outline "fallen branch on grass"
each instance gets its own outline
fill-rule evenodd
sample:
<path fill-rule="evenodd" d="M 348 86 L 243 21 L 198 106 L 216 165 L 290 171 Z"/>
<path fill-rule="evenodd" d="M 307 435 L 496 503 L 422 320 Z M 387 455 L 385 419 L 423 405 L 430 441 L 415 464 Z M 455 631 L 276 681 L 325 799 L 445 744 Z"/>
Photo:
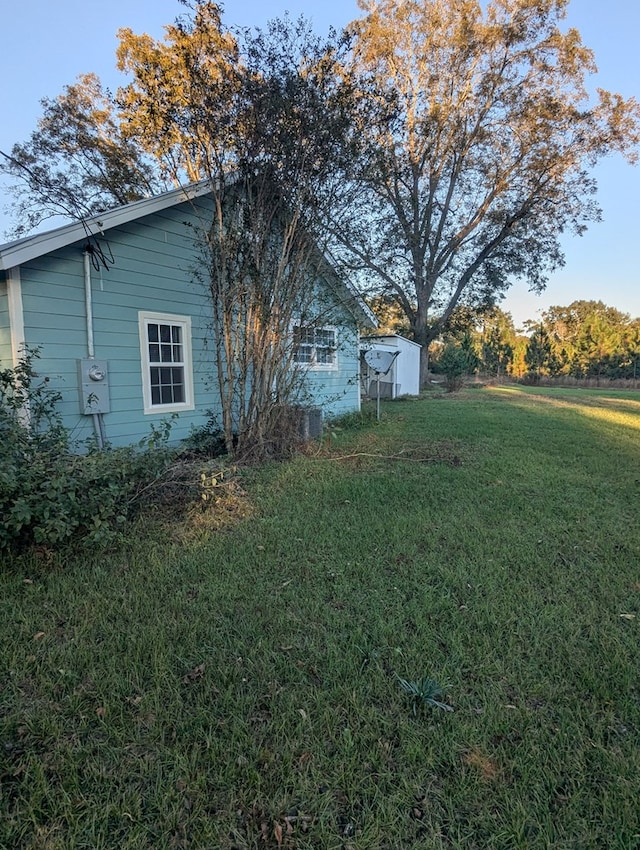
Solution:
<path fill-rule="evenodd" d="M 455 466 L 459 466 L 463 463 L 459 456 L 445 457 L 439 455 L 415 456 L 399 454 L 389 455 L 385 455 L 374 453 L 359 452 L 351 454 L 338 456 L 326 455 L 325 457 L 330 460 L 341 461 L 363 457 L 381 460 L 418 462 L 427 463 L 447 462 Z"/>

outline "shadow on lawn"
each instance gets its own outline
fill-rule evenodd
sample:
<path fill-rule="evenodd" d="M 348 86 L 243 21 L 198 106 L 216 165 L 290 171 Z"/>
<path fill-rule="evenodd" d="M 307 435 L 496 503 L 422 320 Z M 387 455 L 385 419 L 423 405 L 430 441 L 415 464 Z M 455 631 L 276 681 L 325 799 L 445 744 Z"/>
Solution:
<path fill-rule="evenodd" d="M 630 449 L 630 454 L 637 455 L 639 435 L 633 432 L 640 431 L 640 399 L 609 396 L 592 393 L 563 392 L 562 390 L 541 392 L 533 392 L 511 387 L 496 387 L 487 391 L 495 398 L 505 398 L 511 406 L 538 415 L 550 417 L 556 420 L 558 427 L 567 427 L 574 430 L 578 427 L 582 428 L 599 441 L 605 438 L 616 443 L 618 448 Z"/>

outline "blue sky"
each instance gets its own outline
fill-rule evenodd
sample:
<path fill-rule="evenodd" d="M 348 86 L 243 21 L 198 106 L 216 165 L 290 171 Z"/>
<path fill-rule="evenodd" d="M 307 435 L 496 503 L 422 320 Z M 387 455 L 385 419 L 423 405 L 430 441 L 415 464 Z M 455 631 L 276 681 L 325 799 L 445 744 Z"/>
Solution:
<path fill-rule="evenodd" d="M 84 0 L 35 0 L 7 3 L 2 14 L 3 78 L 0 90 L 0 149 L 8 151 L 14 142 L 24 140 L 34 128 L 40 113 L 39 99 L 44 96 L 55 97 L 81 73 L 96 72 L 105 85 L 115 88 L 122 80 L 115 68 L 116 31 L 123 26 L 161 38 L 163 25 L 171 22 L 184 8 L 175 0 L 109 0 L 99 3 L 88 3 Z M 554 304 L 565 305 L 578 298 L 596 299 L 640 317 L 640 265 L 638 261 L 640 181 L 640 165 L 633 168 L 617 157 L 600 164 L 596 173 L 604 222 L 592 225 L 585 236 L 565 238 L 566 267 L 552 277 L 545 292 L 540 296 L 527 292 L 524 286 L 516 283 L 501 306 L 511 312 L 517 324 Z M 580 30 L 584 43 L 594 50 L 599 71 L 589 84 L 640 99 L 640 3 L 636 0 L 571 0 L 567 24 Z M 325 0 L 316 3 L 298 0 L 226 0 L 224 18 L 226 24 L 263 25 L 269 17 L 281 16 L 287 9 L 294 18 L 305 13 L 320 34 L 332 26 L 341 27 L 360 14 L 355 0 Z M 0 183 L 0 238 L 10 228 L 10 219 L 2 210 L 8 201 Z"/>

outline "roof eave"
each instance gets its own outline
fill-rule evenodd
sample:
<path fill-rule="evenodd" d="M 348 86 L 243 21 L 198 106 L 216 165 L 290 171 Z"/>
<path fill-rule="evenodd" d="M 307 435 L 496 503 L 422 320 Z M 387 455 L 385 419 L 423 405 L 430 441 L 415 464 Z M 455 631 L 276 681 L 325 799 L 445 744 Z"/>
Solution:
<path fill-rule="evenodd" d="M 102 235 L 108 230 L 205 194 L 209 191 L 211 185 L 209 179 L 124 205 L 78 222 L 74 222 L 55 229 L 32 235 L 0 246 L 0 270 L 6 270 L 23 264 L 31 260 L 72 244 L 91 235 Z"/>

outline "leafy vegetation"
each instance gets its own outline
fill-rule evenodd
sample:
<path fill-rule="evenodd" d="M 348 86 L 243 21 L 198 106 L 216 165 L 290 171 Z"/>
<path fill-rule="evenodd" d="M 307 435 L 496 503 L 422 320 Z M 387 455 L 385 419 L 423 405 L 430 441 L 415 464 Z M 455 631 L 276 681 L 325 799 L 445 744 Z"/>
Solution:
<path fill-rule="evenodd" d="M 442 359 L 448 346 L 461 349 L 460 356 L 466 352 L 468 363 L 467 374 L 478 371 L 490 376 L 526 377 L 533 383 L 545 378 L 636 380 L 640 377 L 640 320 L 598 301 L 575 301 L 566 307 L 554 306 L 543 312 L 539 321 L 526 321 L 525 325 L 528 335 L 515 330 L 511 316 L 497 308 L 479 311 L 460 308 L 453 313 L 444 330 L 442 344 L 434 349 L 434 369 L 446 373 Z"/>
<path fill-rule="evenodd" d="M 441 701 L 443 693 L 443 688 L 434 680 L 428 677 L 423 677 L 415 681 L 408 681 L 398 677 L 398 681 L 402 689 L 409 694 L 412 700 L 413 710 L 414 715 L 417 715 L 418 705 L 438 708 L 448 711 L 454 711 L 451 706 Z"/>
<path fill-rule="evenodd" d="M 537 367 L 539 375 L 558 376 L 566 375 L 578 378 L 590 378 L 594 377 L 635 379 L 640 376 L 640 318 L 633 319 L 628 315 L 599 301 L 575 301 L 566 307 L 553 306 L 542 314 L 540 322 L 533 329 L 543 342 Z"/>
<path fill-rule="evenodd" d="M 2 560 L 0 607 L 0 847 L 58 850 L 86 846 L 102 850 L 167 850 L 180 847 L 253 848 L 448 848 L 629 850 L 640 836 L 640 698 L 637 675 L 640 582 L 637 526 L 640 394 L 502 387 L 386 404 L 381 423 L 353 418 L 307 457 L 242 472 L 245 505 L 203 507 L 198 518 L 227 512 L 220 532 L 145 517 L 118 551 L 78 557 L 41 551 Z M 398 679 L 411 683 L 424 674 L 446 684 L 451 713 L 426 707 L 414 714 Z"/>
<path fill-rule="evenodd" d="M 13 196 L 17 223 L 14 232 L 15 237 L 23 236 L 49 218 L 61 215 L 77 220 L 158 192 L 165 188 L 150 162 L 146 161 L 143 151 L 124 136 L 113 99 L 95 74 L 83 74 L 55 99 L 42 98 L 42 115 L 27 142 L 15 144 L 9 154 L 0 153 L 0 170 L 15 179 L 9 189 Z"/>
<path fill-rule="evenodd" d="M 448 391 L 455 391 L 462 388 L 464 381 L 464 376 L 471 374 L 474 370 L 471 366 L 467 353 L 462 346 L 449 341 L 441 350 L 438 360 L 438 365 L 439 369 L 446 377 L 446 383 Z"/>
<path fill-rule="evenodd" d="M 637 101 L 599 90 L 597 99 L 589 98 L 586 80 L 596 70 L 592 51 L 582 44 L 577 30 L 563 28 L 569 0 L 551 3 L 537 0 L 505 0 L 480 4 L 472 0 L 450 3 L 444 0 L 362 0 L 363 15 L 348 26 L 353 36 L 353 67 L 358 83 L 358 117 L 362 144 L 355 159 L 356 178 L 336 228 L 338 239 L 347 250 L 351 267 L 361 268 L 368 284 L 392 301 L 406 317 L 413 339 L 422 346 L 421 381 L 425 385 L 430 343 L 437 339 L 458 304 L 482 308 L 496 303 L 516 276 L 527 281 L 532 289 L 543 289 L 548 275 L 564 262 L 558 234 L 569 231 L 579 234 L 599 216 L 591 170 L 594 162 L 616 151 L 635 161 L 640 134 L 640 108 Z"/>
<path fill-rule="evenodd" d="M 165 477 L 175 458 L 175 453 L 166 447 L 170 426 L 153 428 L 149 437 L 138 446 L 100 452 L 90 443 L 85 446 L 86 453 L 79 454 L 61 420 L 56 408 L 59 396 L 36 370 L 38 352 L 27 352 L 16 367 L 0 370 L 0 548 L 14 548 L 39 544 L 50 546 L 73 540 L 83 541 L 85 545 L 105 545 L 116 540 L 142 503 Z"/>

